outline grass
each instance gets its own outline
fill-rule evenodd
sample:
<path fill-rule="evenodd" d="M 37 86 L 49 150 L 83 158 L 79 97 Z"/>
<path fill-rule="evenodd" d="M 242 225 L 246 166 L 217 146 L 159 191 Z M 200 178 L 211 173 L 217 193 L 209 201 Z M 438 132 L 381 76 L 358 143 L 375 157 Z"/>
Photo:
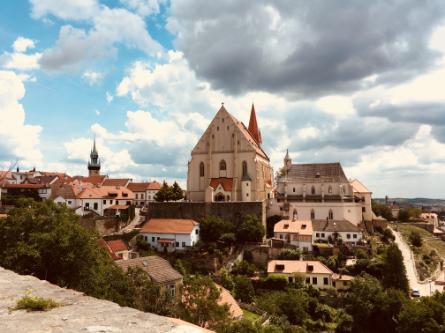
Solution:
<path fill-rule="evenodd" d="M 260 319 L 261 317 L 261 316 L 248 310 L 244 309 L 243 310 L 243 318 L 248 320 L 254 323 Z"/>
<path fill-rule="evenodd" d="M 409 238 L 410 232 L 418 232 L 422 239 L 422 246 L 418 248 L 411 246 L 415 257 L 416 267 L 420 279 L 424 280 L 432 275 L 436 269 L 440 259 L 440 257 L 445 257 L 445 242 L 439 239 L 430 239 L 433 235 L 426 230 L 415 226 L 409 225 L 397 224 L 397 229 L 402 235 L 407 244 L 411 245 Z"/>
<path fill-rule="evenodd" d="M 29 312 L 32 311 L 47 311 L 59 306 L 57 302 L 52 299 L 39 297 L 40 296 L 34 296 L 28 291 L 27 294 L 18 300 L 16 306 L 13 310 L 25 310 Z"/>

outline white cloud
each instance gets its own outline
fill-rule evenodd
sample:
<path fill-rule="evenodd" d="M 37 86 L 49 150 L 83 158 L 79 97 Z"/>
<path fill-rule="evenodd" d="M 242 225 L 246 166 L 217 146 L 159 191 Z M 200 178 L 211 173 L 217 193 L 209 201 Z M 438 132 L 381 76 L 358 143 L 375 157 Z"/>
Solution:
<path fill-rule="evenodd" d="M 114 97 L 114 96 L 107 91 L 106 94 L 106 99 L 108 103 L 111 103 L 113 101 Z"/>
<path fill-rule="evenodd" d="M 40 68 L 39 62 L 42 56 L 42 54 L 38 52 L 31 54 L 26 54 L 27 49 L 30 49 L 35 47 L 34 41 L 23 37 L 18 37 L 12 45 L 13 53 L 5 52 L 0 56 L 0 66 L 7 69 L 28 70 L 32 70 Z"/>
<path fill-rule="evenodd" d="M 104 77 L 104 74 L 99 72 L 88 70 L 83 73 L 82 77 L 86 80 L 89 85 L 95 85 L 101 82 Z"/>
<path fill-rule="evenodd" d="M 11 71 L 0 71 L 0 118 L 2 121 L 0 128 L 0 160 L 12 160 L 19 159 L 19 164 L 28 167 L 41 165 L 42 161 L 42 155 L 38 147 L 42 128 L 40 126 L 30 125 L 25 123 L 25 112 L 20 101 L 25 96 L 25 88 L 22 81 L 18 75 Z"/>
<path fill-rule="evenodd" d="M 95 0 L 30 0 L 32 7 L 32 16 L 37 19 L 45 17 L 47 15 L 53 15 L 59 18 L 63 19 L 80 20 L 84 20 L 89 19 L 96 15 L 99 10 L 99 2 Z"/>
<path fill-rule="evenodd" d="M 316 138 L 320 133 L 320 131 L 318 128 L 314 127 L 306 127 L 299 130 L 298 129 L 297 135 L 300 139 L 304 139 L 303 140 Z"/>
<path fill-rule="evenodd" d="M 130 9 L 135 11 L 137 13 L 142 16 L 146 16 L 150 15 L 157 14 L 160 12 L 160 7 L 168 1 L 166 0 L 121 0 L 119 1 Z"/>
<path fill-rule="evenodd" d="M 356 112 L 353 106 L 350 98 L 343 96 L 333 95 L 329 95 L 331 96 L 326 96 L 319 99 L 316 104 L 322 111 L 335 116 L 337 118 L 347 118 L 355 114 Z"/>
<path fill-rule="evenodd" d="M 22 53 L 26 52 L 28 48 L 31 49 L 35 47 L 35 44 L 33 40 L 26 38 L 20 36 L 20 37 L 17 38 L 13 44 L 13 50 L 16 52 Z"/>
<path fill-rule="evenodd" d="M 117 44 L 122 44 L 130 48 L 136 48 L 150 55 L 162 50 L 162 46 L 151 37 L 146 28 L 144 20 L 139 16 L 124 9 L 118 8 L 111 9 L 103 5 L 100 10 L 92 19 L 93 26 L 90 30 L 86 30 L 67 25 L 62 26 L 59 32 L 59 37 L 54 46 L 44 51 L 41 61 L 42 67 L 47 70 L 54 71 L 59 71 L 69 69 L 75 69 L 83 63 L 90 63 L 102 58 L 106 58 L 117 54 Z"/>

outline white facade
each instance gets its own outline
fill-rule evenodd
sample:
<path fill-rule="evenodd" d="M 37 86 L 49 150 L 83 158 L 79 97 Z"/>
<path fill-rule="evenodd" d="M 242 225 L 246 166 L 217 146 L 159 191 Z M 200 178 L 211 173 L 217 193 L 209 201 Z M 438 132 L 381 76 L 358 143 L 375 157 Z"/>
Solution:
<path fill-rule="evenodd" d="M 362 240 L 362 232 L 344 232 L 322 231 L 315 231 L 314 229 L 313 233 L 313 237 L 312 237 L 315 244 L 318 240 L 323 240 L 328 241 L 328 239 L 332 239 L 334 238 L 334 234 L 338 234 L 341 238 L 343 242 L 352 243 L 354 244 L 361 240 Z"/>
<path fill-rule="evenodd" d="M 146 242 L 158 251 L 162 251 L 166 250 L 168 252 L 185 250 L 188 247 L 192 247 L 198 242 L 199 238 L 199 225 L 193 227 L 193 229 L 190 234 L 166 233 L 162 233 L 140 232 Z"/>

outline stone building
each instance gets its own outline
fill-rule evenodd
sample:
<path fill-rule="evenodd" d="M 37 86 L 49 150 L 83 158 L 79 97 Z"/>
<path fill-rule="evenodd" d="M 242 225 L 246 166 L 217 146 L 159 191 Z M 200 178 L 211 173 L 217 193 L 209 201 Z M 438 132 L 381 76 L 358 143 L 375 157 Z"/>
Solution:
<path fill-rule="evenodd" d="M 191 159 L 188 164 L 187 191 L 187 199 L 196 202 L 231 201 L 261 201 L 271 197 L 273 173 L 269 158 L 261 146 L 262 142 L 261 133 L 259 129 L 254 106 L 252 106 L 248 128 L 227 111 L 223 104 L 206 130 L 191 152 Z"/>

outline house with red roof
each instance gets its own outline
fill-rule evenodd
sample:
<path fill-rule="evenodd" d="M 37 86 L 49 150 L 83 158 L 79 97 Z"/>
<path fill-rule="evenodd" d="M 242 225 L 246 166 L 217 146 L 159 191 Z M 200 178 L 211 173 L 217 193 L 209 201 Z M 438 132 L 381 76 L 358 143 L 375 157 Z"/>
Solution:
<path fill-rule="evenodd" d="M 98 239 L 97 244 L 107 250 L 107 251 L 113 260 L 126 260 L 130 259 L 131 255 L 130 254 L 131 252 L 127 244 L 122 240 L 121 239 L 111 240 Z"/>
<path fill-rule="evenodd" d="M 159 251 L 166 251 L 168 252 L 184 250 L 188 247 L 194 246 L 198 241 L 200 232 L 199 223 L 190 219 L 170 219 L 152 218 L 146 222 L 140 231 L 140 233 L 145 241 L 153 248 Z"/>
<path fill-rule="evenodd" d="M 158 181 L 153 181 L 151 182 L 130 182 L 126 187 L 131 190 L 135 195 L 135 202 L 136 206 L 141 207 L 147 207 L 149 202 L 153 202 L 156 194 L 160 189 L 161 185 Z"/>

